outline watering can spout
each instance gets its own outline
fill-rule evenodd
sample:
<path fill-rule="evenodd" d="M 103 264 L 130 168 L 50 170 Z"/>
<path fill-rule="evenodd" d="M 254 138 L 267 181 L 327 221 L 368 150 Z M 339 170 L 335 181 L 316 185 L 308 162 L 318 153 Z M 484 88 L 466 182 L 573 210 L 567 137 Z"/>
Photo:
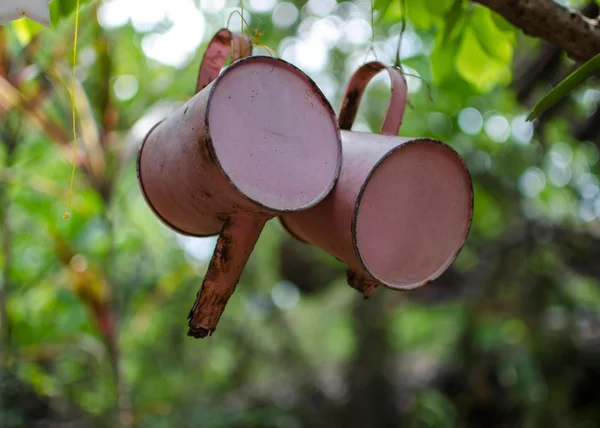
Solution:
<path fill-rule="evenodd" d="M 230 297 L 234 292 L 246 262 L 254 248 L 267 219 L 263 216 L 253 216 L 249 214 L 237 214 L 231 216 L 224 225 L 219 237 L 204 280 L 193 307 L 188 317 L 189 321 L 188 337 L 201 338 L 212 335 Z"/>

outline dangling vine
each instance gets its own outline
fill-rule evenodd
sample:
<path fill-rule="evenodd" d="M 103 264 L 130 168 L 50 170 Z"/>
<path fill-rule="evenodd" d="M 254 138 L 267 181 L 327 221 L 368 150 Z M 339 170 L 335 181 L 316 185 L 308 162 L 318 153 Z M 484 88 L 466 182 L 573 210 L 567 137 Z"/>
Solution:
<path fill-rule="evenodd" d="M 250 28 L 244 16 L 244 11 L 243 2 L 240 2 L 240 10 L 236 10 L 232 11 L 228 18 L 226 27 L 229 29 L 231 20 L 234 15 L 237 14 L 241 17 L 241 28 L 240 33 L 244 35 L 244 24 L 246 27 L 245 31 L 252 45 L 257 46 L 262 48 L 271 56 L 278 56 L 275 50 L 259 41 L 258 38 L 262 36 L 262 32 L 257 29 L 253 31 Z"/>
<path fill-rule="evenodd" d="M 394 66 L 400 69 L 404 73 L 401 65 L 400 56 L 401 47 L 403 36 L 405 32 L 407 24 L 407 12 L 406 7 L 405 0 L 400 0 L 400 6 L 402 14 L 401 26 L 401 30 L 399 35 Z"/>
<path fill-rule="evenodd" d="M 396 51 L 396 55 L 394 63 L 394 67 L 398 68 L 405 76 L 412 77 L 417 79 L 424 83 L 427 90 L 428 98 L 433 102 L 432 92 L 430 84 L 426 81 L 421 76 L 410 73 L 405 72 L 402 66 L 401 61 L 401 47 L 404 33 L 405 33 L 407 25 L 407 11 L 406 4 L 405 0 L 399 0 L 402 15 L 401 24 L 401 28 L 400 33 L 398 37 L 398 43 Z M 412 108 L 413 106 L 409 100 L 407 100 L 407 105 Z"/>
<path fill-rule="evenodd" d="M 68 198 L 67 209 L 63 217 L 65 219 L 69 219 L 71 214 L 71 208 L 75 175 L 77 163 L 77 129 L 76 122 L 77 118 L 75 97 L 76 83 L 77 46 L 79 26 L 79 16 L 80 0 L 76 0 L 74 37 L 72 61 L 73 61 L 72 70 L 71 94 L 72 126 L 73 139 L 74 143 L 73 164 L 70 181 Z"/>

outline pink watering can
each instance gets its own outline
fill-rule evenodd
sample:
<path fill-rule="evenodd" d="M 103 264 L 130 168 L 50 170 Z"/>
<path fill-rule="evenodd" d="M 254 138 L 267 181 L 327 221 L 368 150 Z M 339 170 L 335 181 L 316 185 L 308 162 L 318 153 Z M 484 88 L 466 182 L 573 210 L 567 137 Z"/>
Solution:
<path fill-rule="evenodd" d="M 453 263 L 465 241 L 470 227 L 473 208 L 473 191 L 469 174 L 463 162 L 456 152 L 442 142 L 428 138 L 397 137 L 407 101 L 407 88 L 405 79 L 399 70 L 375 61 L 364 65 L 353 75 L 347 88 L 339 117 L 343 147 L 343 161 L 339 179 L 335 188 L 324 201 L 307 211 L 285 214 L 280 220 L 291 234 L 326 251 L 349 266 L 348 283 L 368 298 L 379 284 L 395 289 L 411 289 L 425 284 L 437 278 Z M 388 70 L 392 86 L 392 94 L 387 114 L 381 130 L 382 135 L 349 131 L 352 126 L 366 85 L 380 70 Z"/>
<path fill-rule="evenodd" d="M 203 59 L 198 81 L 198 93 L 174 113 L 153 127 L 145 138 L 138 155 L 138 177 L 142 191 L 151 209 L 167 226 L 184 235 L 197 236 L 219 235 L 214 253 L 190 316 L 188 335 L 199 338 L 212 334 L 267 220 L 275 216 L 311 208 L 326 197 L 335 185 L 341 166 L 341 144 L 340 133 L 333 109 L 313 81 L 300 70 L 279 58 L 257 56 L 234 60 L 249 54 L 250 43 L 244 38 L 221 29 L 213 39 Z M 232 47 L 232 64 L 219 74 Z"/>

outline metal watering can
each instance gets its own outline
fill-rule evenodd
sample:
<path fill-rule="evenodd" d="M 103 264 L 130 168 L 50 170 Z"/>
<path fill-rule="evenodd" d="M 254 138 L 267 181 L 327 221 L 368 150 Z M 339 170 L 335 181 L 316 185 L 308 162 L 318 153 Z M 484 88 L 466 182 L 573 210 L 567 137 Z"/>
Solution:
<path fill-rule="evenodd" d="M 138 153 L 138 179 L 146 201 L 157 216 L 169 227 L 181 234 L 200 237 L 219 234 L 217 244 L 202 285 L 190 314 L 188 335 L 199 338 L 212 334 L 265 224 L 272 217 L 311 208 L 326 197 L 335 185 L 341 166 L 341 142 L 340 133 L 333 109 L 315 83 L 299 69 L 280 59 L 264 56 L 254 56 L 236 60 L 250 54 L 251 45 L 247 39 L 223 29 L 212 40 L 203 59 L 198 78 L 197 94 L 175 112 L 152 128 L 146 136 Z M 232 64 L 220 72 L 231 50 Z"/>
<path fill-rule="evenodd" d="M 473 209 L 473 192 L 470 176 L 460 156 L 446 144 L 430 138 L 407 138 L 398 136 L 407 100 L 407 85 L 402 73 L 377 61 L 361 66 L 348 83 L 339 118 L 343 147 L 343 161 L 338 183 L 334 189 L 321 203 L 306 211 L 285 214 L 280 218 L 284 226 L 296 238 L 325 250 L 349 266 L 348 283 L 368 298 L 379 285 L 395 289 L 411 289 L 425 284 L 439 277 L 455 260 L 467 237 L 470 227 Z M 370 80 L 382 70 L 386 70 L 390 75 L 392 95 L 380 135 L 350 131 L 366 86 Z"/>

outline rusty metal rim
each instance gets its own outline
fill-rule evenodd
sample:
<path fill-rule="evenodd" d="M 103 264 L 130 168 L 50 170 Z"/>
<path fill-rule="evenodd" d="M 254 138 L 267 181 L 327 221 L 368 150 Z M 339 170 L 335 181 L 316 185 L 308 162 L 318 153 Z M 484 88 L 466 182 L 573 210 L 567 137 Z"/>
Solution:
<path fill-rule="evenodd" d="M 327 197 L 331 192 L 337 183 L 341 169 L 342 161 L 342 150 L 341 133 L 335 113 L 331 105 L 314 81 L 301 70 L 293 65 L 282 59 L 269 56 L 259 55 L 239 59 L 226 68 L 212 83 L 206 105 L 205 114 L 205 133 L 209 151 L 215 163 L 220 171 L 234 189 L 247 200 L 275 215 L 290 213 L 307 210 L 315 206 Z M 209 117 L 210 107 L 215 89 L 220 81 L 229 71 L 242 65 L 246 62 L 265 61 L 265 60 L 283 64 L 285 66 L 299 72 L 299 77 L 306 81 L 309 85 L 321 99 L 324 105 L 325 109 L 329 112 L 335 126 L 337 137 L 337 146 L 338 150 L 337 163 L 333 179 L 329 186 L 325 188 L 321 196 L 315 199 L 310 203 L 298 209 L 287 209 L 281 210 L 270 207 L 248 196 L 238 187 L 227 173 L 219 160 L 214 147 L 210 132 Z"/>
<path fill-rule="evenodd" d="M 163 119 L 155 124 L 147 133 L 140 146 L 136 159 L 136 167 L 137 177 L 141 192 L 147 204 L 153 212 L 165 226 L 182 235 L 192 237 L 211 237 L 219 234 L 220 230 L 210 234 L 197 234 L 188 232 L 181 229 L 171 223 L 164 218 L 152 204 L 145 191 L 141 174 L 141 158 L 143 149 L 147 140 L 150 135 L 165 119 Z"/>
<path fill-rule="evenodd" d="M 472 179 L 464 161 L 460 155 L 450 146 L 436 139 L 424 137 L 411 139 L 402 144 L 391 149 L 377 162 L 368 174 L 358 193 L 353 212 L 351 222 L 351 233 L 353 248 L 356 256 L 367 274 L 385 287 L 397 290 L 409 290 L 418 288 L 427 284 L 435 280 L 455 261 L 465 244 L 470 231 L 473 216 L 474 200 L 474 195 Z M 382 280 L 372 273 L 362 258 L 357 240 L 357 227 L 358 213 L 362 199 L 364 193 L 368 184 L 374 173 L 383 162 L 396 151 L 415 143 L 424 141 L 431 142 L 442 146 L 453 153 L 460 162 L 463 167 L 469 186 L 470 193 L 469 214 L 468 222 L 461 245 L 452 257 L 448 259 L 450 262 L 431 277 L 419 283 L 409 286 L 400 286 L 388 283 Z"/>

